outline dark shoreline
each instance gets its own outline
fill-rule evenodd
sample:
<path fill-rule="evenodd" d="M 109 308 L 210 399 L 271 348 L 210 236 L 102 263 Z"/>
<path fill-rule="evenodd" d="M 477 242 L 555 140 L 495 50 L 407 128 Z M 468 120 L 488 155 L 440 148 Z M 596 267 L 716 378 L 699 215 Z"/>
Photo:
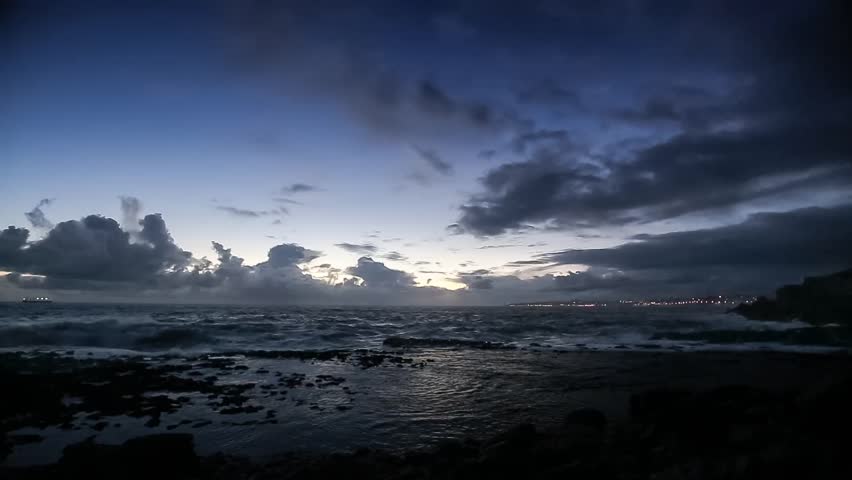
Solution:
<path fill-rule="evenodd" d="M 242 478 L 259 473 L 274 478 L 326 478 L 339 475 L 354 478 L 506 478 L 547 472 L 617 478 L 649 478 L 653 472 L 681 472 L 671 478 L 683 478 L 685 471 L 699 472 L 695 478 L 720 478 L 718 469 L 733 472 L 731 478 L 760 478 L 774 471 L 774 479 L 811 462 L 825 461 L 827 455 L 845 462 L 837 450 L 846 443 L 829 440 L 839 432 L 851 432 L 849 413 L 852 404 L 851 357 L 847 354 L 811 354 L 756 352 L 609 352 L 556 353 L 551 360 L 565 363 L 590 362 L 611 366 L 621 373 L 578 385 L 590 407 L 572 414 L 578 405 L 565 404 L 563 420 L 534 426 L 525 423 L 502 433 L 468 439 L 448 438 L 429 448 L 391 451 L 350 446 L 341 454 L 294 450 L 262 461 L 234 455 L 196 456 L 189 433 L 132 441 L 128 447 L 100 446 L 90 442 L 67 448 L 61 462 L 46 466 L 0 468 L 3 478 L 107 477 L 132 475 L 119 466 L 153 454 L 189 469 L 150 472 L 144 464 L 133 470 L 168 478 Z M 250 392 L 259 388 L 222 383 L 201 374 L 196 365 L 148 363 L 132 358 L 103 360 L 71 359 L 59 354 L 1 354 L 0 377 L 13 393 L 1 399 L 0 425 L 7 454 L 18 443 L 38 442 L 38 438 L 10 434 L 19 427 L 56 425 L 99 432 L 112 414 L 147 418 L 153 427 L 190 402 L 191 394 L 203 393 L 222 413 L 254 414 L 256 407 Z M 340 362 L 359 370 L 381 368 L 418 370 L 435 366 L 421 359 L 415 352 L 262 352 L 259 357 L 286 357 L 304 363 Z M 306 383 L 323 382 L 331 389 L 346 385 L 344 377 L 283 375 L 277 379 L 282 391 L 304 388 Z M 245 371 L 241 363 L 228 359 L 195 359 L 228 375 Z M 258 411 L 257 427 L 279 421 L 279 416 Z M 617 401 L 627 415 L 615 414 L 603 404 Z M 69 421 L 75 412 L 88 413 L 83 426 Z M 69 394 L 83 401 L 66 407 L 61 401 Z M 508 352 L 488 350 L 483 355 L 502 356 Z M 770 462 L 759 460 L 767 455 L 779 456 Z M 516 352 L 547 357 L 546 352 Z M 787 458 L 796 458 L 796 466 L 785 463 Z"/>

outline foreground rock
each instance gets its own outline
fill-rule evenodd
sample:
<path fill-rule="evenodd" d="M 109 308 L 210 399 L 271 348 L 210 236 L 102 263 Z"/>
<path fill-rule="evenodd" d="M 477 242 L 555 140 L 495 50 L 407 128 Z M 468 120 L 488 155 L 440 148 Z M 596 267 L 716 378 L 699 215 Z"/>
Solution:
<path fill-rule="evenodd" d="M 757 320 L 787 321 L 796 319 L 815 325 L 821 325 L 833 323 L 852 325 L 852 269 L 824 276 L 806 278 L 801 285 L 787 285 L 776 290 L 776 299 L 761 297 L 749 304 L 741 304 L 730 311 L 740 314 L 750 319 Z"/>
<path fill-rule="evenodd" d="M 446 441 L 428 450 L 394 453 L 362 449 L 348 454 L 315 455 L 294 452 L 262 464 L 220 454 L 204 458 L 195 456 L 190 435 L 155 435 L 132 440 L 120 446 L 98 445 L 88 441 L 67 448 L 58 464 L 42 467 L 0 469 L 0 477 L 14 479 L 71 478 L 355 479 L 527 479 L 550 478 L 609 479 L 715 479 L 852 478 L 852 458 L 848 454 L 848 435 L 852 426 L 852 376 L 838 381 L 824 381 L 798 391 L 773 391 L 742 385 L 736 385 L 700 391 L 680 389 L 657 389 L 634 395 L 630 402 L 630 418 L 610 422 L 601 412 L 588 408 L 567 413 L 563 423 L 546 431 L 525 423 L 485 441 Z"/>

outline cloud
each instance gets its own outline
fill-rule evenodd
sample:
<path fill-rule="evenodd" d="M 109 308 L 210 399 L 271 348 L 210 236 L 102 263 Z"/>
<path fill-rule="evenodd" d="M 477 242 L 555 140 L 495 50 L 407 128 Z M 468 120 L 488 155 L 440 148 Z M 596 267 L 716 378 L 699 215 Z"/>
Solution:
<path fill-rule="evenodd" d="M 296 183 L 282 187 L 282 192 L 286 194 L 293 194 L 313 192 L 321 190 L 320 188 L 314 185 L 307 184 L 303 183 Z M 286 201 L 289 203 L 294 201 L 285 199 L 277 200 L 278 201 Z"/>
<path fill-rule="evenodd" d="M 26 244 L 29 237 L 29 231 L 25 228 L 21 228 L 10 226 L 0 232 L 0 268 L 4 267 L 14 267 L 23 263 L 21 259 L 21 250 Z"/>
<path fill-rule="evenodd" d="M 650 132 L 640 144 L 618 143 L 590 152 L 581 149 L 558 149 L 520 143 L 514 151 L 525 155 L 525 160 L 495 167 L 482 178 L 480 191 L 471 195 L 461 207 L 458 224 L 473 235 L 496 235 L 528 223 L 544 223 L 555 229 L 602 227 L 657 221 L 783 200 L 802 206 L 818 204 L 830 195 L 838 196 L 852 189 L 852 138 L 848 134 L 848 119 L 852 113 L 852 70 L 845 63 L 832 60 L 852 56 L 848 42 L 839 41 L 846 28 L 838 1 L 810 5 L 807 16 L 797 9 L 782 12 L 770 23 L 761 22 L 752 8 L 706 9 L 702 27 L 697 10 L 686 8 L 671 18 L 642 19 L 649 23 L 678 21 L 696 27 L 695 45 L 684 45 L 684 60 L 690 52 L 686 47 L 713 51 L 719 58 L 700 55 L 709 63 L 718 63 L 724 86 L 710 93 L 695 84 L 639 90 L 637 104 L 618 111 L 615 115 L 636 124 L 667 122 L 666 134 Z"/>
<path fill-rule="evenodd" d="M 480 158 L 487 160 L 491 160 L 493 158 L 497 155 L 497 153 L 496 149 L 485 149 L 478 152 L 477 157 Z"/>
<path fill-rule="evenodd" d="M 548 265 L 553 263 L 552 261 L 543 259 L 534 259 L 532 260 L 518 260 L 506 263 L 505 266 L 516 267 L 524 267 L 534 265 Z"/>
<path fill-rule="evenodd" d="M 254 210 L 239 208 L 231 206 L 224 206 L 220 205 L 215 207 L 216 209 L 238 217 L 251 218 L 255 218 L 274 215 L 289 214 L 288 210 L 284 207 L 280 207 L 276 209 L 268 210 Z"/>
<path fill-rule="evenodd" d="M 684 118 L 685 113 L 673 102 L 664 98 L 654 97 L 646 100 L 644 104 L 638 108 L 629 108 L 618 110 L 615 114 L 616 117 L 629 122 L 634 122 L 639 124 L 660 122 L 681 122 Z"/>
<path fill-rule="evenodd" d="M 271 248 L 268 253 L 268 261 L 261 265 L 273 267 L 278 267 L 291 266 L 309 262 L 319 257 L 321 253 L 317 251 L 310 250 L 296 244 L 281 244 Z"/>
<path fill-rule="evenodd" d="M 5 276 L 6 283 L 18 288 L 73 292 L 81 299 L 143 296 L 168 301 L 248 301 L 266 303 L 393 303 L 426 302 L 440 294 L 440 289 L 418 293 L 412 275 L 403 271 L 391 269 L 364 256 L 347 272 L 360 279 L 354 291 L 336 281 L 339 270 L 326 263 L 320 266 L 328 272 L 327 278 L 314 278 L 300 267 L 318 258 L 322 253 L 291 243 L 278 244 L 269 250 L 266 260 L 255 265 L 247 265 L 244 260 L 220 243 L 212 242 L 217 261 L 196 258 L 176 245 L 161 215 L 152 214 L 143 217 L 138 235 L 132 235 L 112 219 L 94 215 L 58 224 L 42 239 L 28 242 L 29 232 L 26 228 L 10 227 L 0 231 L 0 269 L 11 273 Z M 396 291 L 397 295 L 392 297 L 383 292 L 389 289 Z"/>
<path fill-rule="evenodd" d="M 636 241 L 611 248 L 561 251 L 544 255 L 543 259 L 562 264 L 581 264 L 630 270 L 684 268 L 709 266 L 746 267 L 800 267 L 805 270 L 832 267 L 843 268 L 852 264 L 852 251 L 846 246 L 852 243 L 852 204 L 828 208 L 813 207 L 778 213 L 760 213 L 751 215 L 746 221 L 734 225 L 653 235 L 640 235 Z"/>
<path fill-rule="evenodd" d="M 126 229 L 134 229 L 139 223 L 139 215 L 142 209 L 142 203 L 138 198 L 130 196 L 120 196 L 119 198 L 121 203 L 122 219 L 123 217 L 122 224 Z"/>
<path fill-rule="evenodd" d="M 517 94 L 518 101 L 525 104 L 542 105 L 554 108 L 564 106 L 579 110 L 583 108 L 580 97 L 576 91 L 567 88 L 559 84 L 552 80 L 544 80 L 529 86 L 521 90 Z"/>
<path fill-rule="evenodd" d="M 41 207 L 49 206 L 55 199 L 46 198 L 39 201 L 39 203 L 30 211 L 25 213 L 26 218 L 34 228 L 39 228 L 48 229 L 53 227 L 53 224 L 46 217 Z"/>
<path fill-rule="evenodd" d="M 374 261 L 371 257 L 360 257 L 356 266 L 347 268 L 346 273 L 361 278 L 365 287 L 397 288 L 404 287 L 410 287 L 415 284 L 414 277 L 409 273 L 399 270 L 395 270 L 385 266 L 383 263 Z"/>
<path fill-rule="evenodd" d="M 315 278 L 301 268 L 322 254 L 292 242 L 271 247 L 265 261 L 251 266 L 220 243 L 212 242 L 216 261 L 196 258 L 176 244 L 160 214 L 145 215 L 138 233 L 133 236 L 112 219 L 94 215 L 57 224 L 45 237 L 31 242 L 26 228 L 10 227 L 0 231 L 0 269 L 11 273 L 5 280 L 15 287 L 77 292 L 81 299 L 105 298 L 122 291 L 126 299 L 138 294 L 170 301 L 248 301 L 265 303 L 406 304 L 489 304 L 562 298 L 623 298 L 632 296 L 733 293 L 761 293 L 782 283 L 799 280 L 801 276 L 852 267 L 852 253 L 846 246 L 852 243 L 852 204 L 828 208 L 807 208 L 787 212 L 754 214 L 741 224 L 671 233 L 638 235 L 626 244 L 608 248 L 561 250 L 513 263 L 520 265 L 588 265 L 588 270 L 523 278 L 483 268 L 456 273 L 455 280 L 468 288 L 455 292 L 433 287 L 417 287 L 411 273 L 391 268 L 366 256 L 342 272 L 358 280 L 338 281 L 338 270 L 327 263 L 317 266 L 325 272 L 325 278 Z M 424 271 L 420 273 L 446 275 L 439 271 Z M 87 298 L 84 292 L 102 292 Z"/>
<path fill-rule="evenodd" d="M 633 279 L 623 272 L 618 270 L 596 269 L 588 269 L 590 270 L 579 272 L 570 272 L 565 275 L 561 275 L 553 276 L 553 290 L 558 291 L 587 294 L 596 291 L 618 292 L 628 288 L 634 283 Z"/>
<path fill-rule="evenodd" d="M 411 146 L 417 154 L 432 168 L 437 172 L 445 176 L 453 173 L 453 166 L 448 162 L 442 159 L 436 151 L 430 149 L 426 149 L 415 145 Z"/>
<path fill-rule="evenodd" d="M 42 239 L 24 245 L 19 242 L 26 237 L 24 229 L 7 229 L 3 231 L 1 244 L 0 269 L 16 272 L 43 276 L 53 280 L 74 280 L 98 282 L 129 282 L 146 283 L 167 272 L 184 269 L 189 263 L 191 254 L 178 248 L 173 242 L 159 215 L 148 215 L 141 221 L 140 242 L 132 242 L 129 234 L 121 229 L 116 221 L 108 218 L 92 215 L 82 219 L 63 222 L 57 225 Z"/>
<path fill-rule="evenodd" d="M 494 288 L 494 279 L 491 275 L 491 271 L 487 269 L 479 269 L 474 271 L 464 272 L 459 272 L 455 280 L 460 283 L 464 284 L 467 288 L 475 290 L 490 290 Z"/>
<path fill-rule="evenodd" d="M 414 172 L 407 175 L 406 179 L 411 181 L 419 185 L 424 187 L 428 186 L 432 184 L 432 178 L 428 175 L 421 172 Z"/>
<path fill-rule="evenodd" d="M 277 198 L 273 198 L 273 201 L 277 202 L 282 203 L 301 206 L 305 204 L 302 202 L 286 198 L 282 198 L 278 197 Z"/>
<path fill-rule="evenodd" d="M 546 149 L 557 154 L 572 152 L 576 151 L 578 148 L 571 139 L 569 133 L 565 130 L 555 130 L 541 129 L 520 133 L 514 137 L 510 143 L 511 149 L 517 154 L 523 154 L 533 148 Z"/>
<path fill-rule="evenodd" d="M 482 180 L 484 192 L 472 197 L 461 208 L 462 214 L 458 223 L 466 230 L 479 235 L 495 235 L 531 222 L 551 222 L 555 228 L 595 227 L 662 220 L 714 209 L 727 208 L 757 200 L 805 191 L 852 188 L 852 165 L 848 160 L 852 154 L 852 141 L 841 133 L 842 127 L 839 123 L 803 124 L 742 131 L 679 135 L 667 141 L 636 152 L 634 162 L 601 165 L 578 158 L 537 154 L 528 161 L 505 164 L 489 172 Z"/>
<path fill-rule="evenodd" d="M 345 250 L 351 253 L 366 254 L 373 254 L 377 252 L 378 248 L 371 244 L 356 244 L 344 242 L 335 244 L 336 246 Z"/>
<path fill-rule="evenodd" d="M 236 65 L 263 85 L 301 95 L 315 96 L 331 100 L 356 120 L 358 125 L 378 134 L 398 139 L 439 138 L 451 134 L 493 133 L 511 126 L 518 121 L 511 112 L 483 100 L 470 98 L 450 92 L 435 79 L 416 74 L 388 53 L 386 44 L 374 44 L 359 32 L 367 30 L 379 30 L 390 23 L 394 14 L 366 6 L 343 4 L 330 8 L 307 2 L 254 2 L 249 5 L 242 4 L 227 13 L 234 27 L 226 39 L 227 53 Z M 341 25 L 358 25 L 358 28 L 341 28 Z M 445 21 L 438 23 L 447 27 L 452 24 Z"/>
<path fill-rule="evenodd" d="M 392 251 L 382 255 L 382 258 L 389 260 L 396 261 L 407 261 L 408 259 L 407 257 L 399 252 L 395 251 Z"/>
<path fill-rule="evenodd" d="M 852 266 L 852 252 L 845 246 L 852 243 L 852 204 L 828 208 L 812 207 L 785 212 L 753 214 L 741 224 L 660 234 L 638 235 L 633 241 L 610 248 L 564 250 L 541 255 L 538 260 L 555 264 L 588 265 L 597 272 L 607 272 L 608 280 L 625 282 L 619 287 L 621 293 L 668 294 L 762 293 L 770 291 L 781 284 L 800 281 L 802 276 L 832 272 Z"/>
<path fill-rule="evenodd" d="M 448 234 L 453 235 L 460 235 L 464 233 L 464 230 L 462 226 L 457 223 L 452 223 L 454 224 L 446 225 L 445 230 Z"/>

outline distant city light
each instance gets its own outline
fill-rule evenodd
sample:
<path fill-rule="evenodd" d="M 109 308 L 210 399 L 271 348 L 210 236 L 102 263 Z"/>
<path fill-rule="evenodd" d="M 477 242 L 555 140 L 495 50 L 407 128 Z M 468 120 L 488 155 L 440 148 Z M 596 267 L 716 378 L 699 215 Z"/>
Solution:
<path fill-rule="evenodd" d="M 753 301 L 757 298 L 753 296 L 737 295 L 731 296 L 715 295 L 702 297 L 659 299 L 606 301 L 595 302 L 591 301 L 542 302 L 529 303 L 509 304 L 510 307 L 540 307 L 544 308 L 563 307 L 575 307 L 580 308 L 599 307 L 603 307 L 611 305 L 627 305 L 637 307 L 662 306 L 714 305 L 736 305 L 740 303 L 748 303 Z"/>

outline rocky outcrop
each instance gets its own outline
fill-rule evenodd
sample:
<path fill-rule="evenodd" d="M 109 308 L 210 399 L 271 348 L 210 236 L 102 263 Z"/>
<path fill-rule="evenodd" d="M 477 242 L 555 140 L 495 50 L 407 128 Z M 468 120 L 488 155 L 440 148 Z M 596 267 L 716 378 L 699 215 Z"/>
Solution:
<path fill-rule="evenodd" d="M 788 321 L 795 319 L 816 325 L 821 325 L 834 323 L 852 325 L 852 268 L 829 275 L 806 278 L 801 285 L 787 285 L 777 289 L 775 299 L 761 297 L 749 304 L 741 304 L 730 311 L 754 320 Z"/>

